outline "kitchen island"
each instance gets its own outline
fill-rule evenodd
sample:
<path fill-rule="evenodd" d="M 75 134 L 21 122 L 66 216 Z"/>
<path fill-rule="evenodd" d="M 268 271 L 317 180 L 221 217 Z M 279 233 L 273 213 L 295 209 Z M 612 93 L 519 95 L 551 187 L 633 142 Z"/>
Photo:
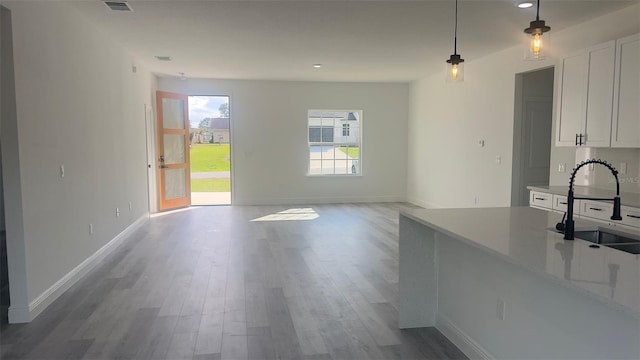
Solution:
<path fill-rule="evenodd" d="M 435 326 L 471 358 L 587 358 L 610 359 L 617 358 L 640 359 L 640 256 L 605 247 L 591 248 L 592 243 L 583 240 L 565 241 L 562 234 L 548 230 L 561 220 L 562 215 L 526 207 L 506 208 L 438 209 L 408 209 L 400 212 L 400 307 L 399 326 L 403 328 Z M 598 227 L 603 225 L 577 220 L 576 226 Z"/>

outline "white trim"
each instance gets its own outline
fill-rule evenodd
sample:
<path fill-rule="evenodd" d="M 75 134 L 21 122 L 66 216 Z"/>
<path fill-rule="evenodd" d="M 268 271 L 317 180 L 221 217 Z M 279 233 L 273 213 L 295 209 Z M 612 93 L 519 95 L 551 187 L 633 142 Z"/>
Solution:
<path fill-rule="evenodd" d="M 406 198 L 399 196 L 369 196 L 365 197 L 330 197 L 308 198 L 285 198 L 263 199 L 252 199 L 248 201 L 239 201 L 233 205 L 283 205 L 306 204 L 329 204 L 336 203 L 334 204 L 345 203 L 373 203 L 378 202 L 383 203 L 402 202 L 406 202 Z"/>
<path fill-rule="evenodd" d="M 149 213 L 144 214 L 106 244 L 73 269 L 49 288 L 29 303 L 28 308 L 24 307 L 20 308 L 9 308 L 10 323 L 25 322 L 29 322 L 37 316 L 61 295 L 90 271 L 94 268 L 108 255 L 124 241 L 131 234 L 145 223 L 149 218 Z"/>
<path fill-rule="evenodd" d="M 491 354 L 458 327 L 449 319 L 444 315 L 439 312 L 436 316 L 436 328 L 446 337 L 468 357 L 471 359 L 475 359 L 492 360 L 496 358 Z"/>
<path fill-rule="evenodd" d="M 430 202 L 419 199 L 414 197 L 408 196 L 406 200 L 408 202 L 415 205 L 428 209 L 435 209 L 444 208 L 443 206 Z"/>

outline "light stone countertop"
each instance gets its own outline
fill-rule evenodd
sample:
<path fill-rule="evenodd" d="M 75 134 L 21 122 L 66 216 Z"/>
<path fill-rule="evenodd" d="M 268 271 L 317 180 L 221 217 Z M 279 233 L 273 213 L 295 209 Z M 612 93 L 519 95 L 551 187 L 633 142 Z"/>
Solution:
<path fill-rule="evenodd" d="M 640 256 L 602 246 L 596 249 L 588 247 L 594 243 L 578 239 L 569 241 L 563 239 L 563 234 L 548 230 L 561 220 L 562 214 L 526 207 L 504 208 L 432 209 L 401 209 L 400 214 L 444 234 L 468 244 L 496 255 L 505 260 L 528 269 L 573 288 L 640 318 Z M 582 228 L 609 228 L 604 225 L 575 218 L 577 231 Z M 614 230 L 640 237 L 640 232 Z"/>
<path fill-rule="evenodd" d="M 615 195 L 615 190 L 610 190 L 584 186 L 574 186 L 574 195 L 577 197 L 607 198 L 613 198 Z M 566 186 L 527 186 L 527 189 L 540 192 L 566 196 L 568 192 L 568 185 Z M 621 205 L 640 208 L 640 193 L 621 192 L 620 197 L 621 201 Z"/>

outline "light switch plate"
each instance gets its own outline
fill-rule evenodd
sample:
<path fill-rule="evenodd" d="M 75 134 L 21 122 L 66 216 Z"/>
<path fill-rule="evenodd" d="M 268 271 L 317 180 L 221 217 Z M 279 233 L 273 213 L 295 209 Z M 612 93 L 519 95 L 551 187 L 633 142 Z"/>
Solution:
<path fill-rule="evenodd" d="M 558 164 L 558 172 L 559 172 L 563 173 L 566 172 L 566 165 L 565 163 L 562 163 Z"/>

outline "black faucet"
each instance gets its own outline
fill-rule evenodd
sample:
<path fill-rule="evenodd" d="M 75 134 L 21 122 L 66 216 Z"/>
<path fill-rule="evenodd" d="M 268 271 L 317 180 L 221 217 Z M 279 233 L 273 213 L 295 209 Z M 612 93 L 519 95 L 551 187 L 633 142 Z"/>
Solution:
<path fill-rule="evenodd" d="M 574 240 L 573 204 L 575 199 L 592 200 L 598 200 L 613 201 L 614 208 L 613 209 L 613 213 L 611 217 L 612 220 L 622 220 L 621 214 L 620 191 L 620 185 L 618 177 L 618 171 L 610 164 L 605 161 L 598 159 L 588 159 L 578 164 L 573 170 L 570 179 L 567 201 L 567 218 L 565 224 L 559 223 L 557 226 L 558 229 L 564 229 L 564 240 Z M 616 195 L 613 199 L 597 198 L 575 197 L 573 190 L 576 174 L 579 169 L 584 166 L 591 163 L 604 165 L 606 167 L 611 171 L 616 181 Z"/>

